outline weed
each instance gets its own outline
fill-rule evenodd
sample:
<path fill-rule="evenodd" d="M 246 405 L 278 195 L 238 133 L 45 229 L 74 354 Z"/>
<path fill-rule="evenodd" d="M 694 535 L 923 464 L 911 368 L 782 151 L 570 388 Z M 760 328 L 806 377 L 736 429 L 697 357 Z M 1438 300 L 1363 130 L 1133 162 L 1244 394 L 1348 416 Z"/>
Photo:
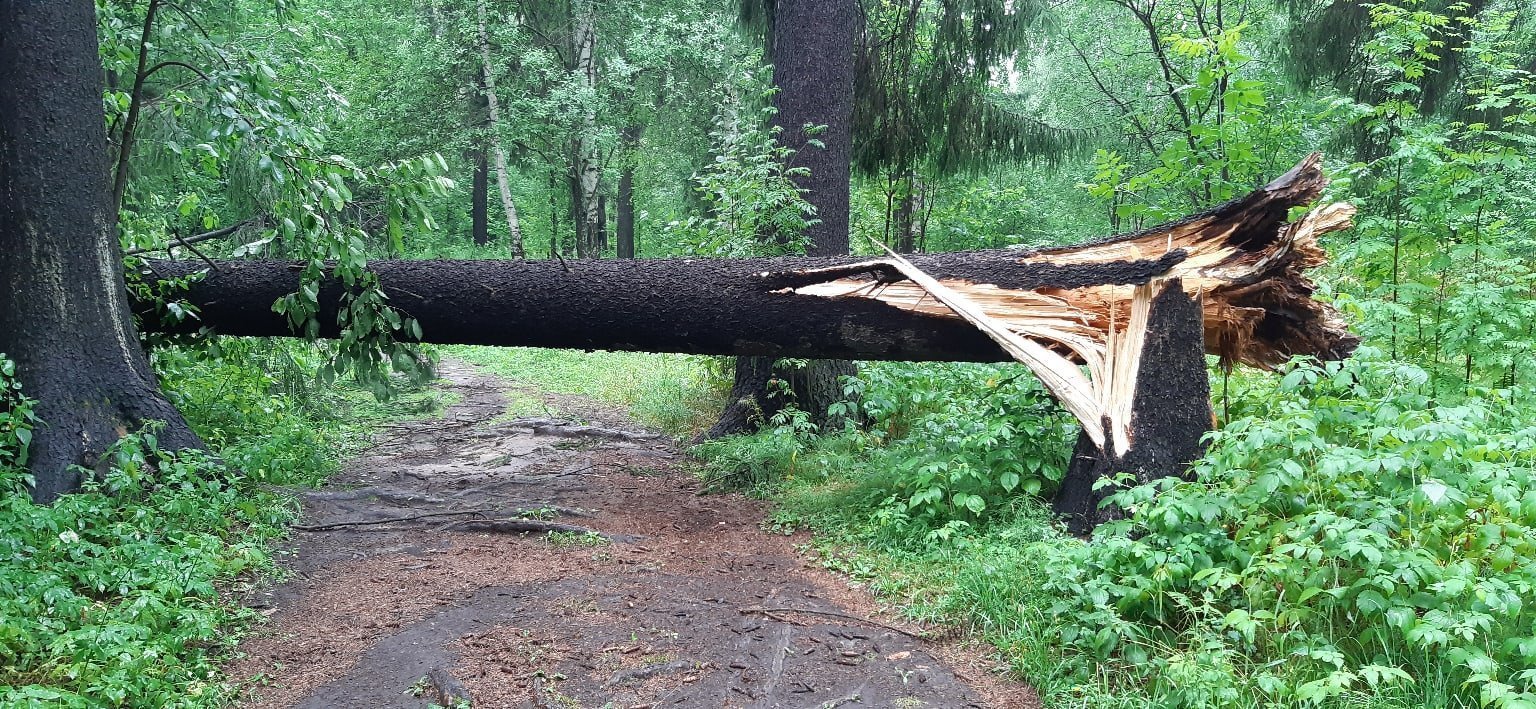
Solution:
<path fill-rule="evenodd" d="M 607 537 L 595 532 L 566 532 L 554 531 L 547 534 L 548 543 L 553 547 L 563 549 L 585 547 L 602 547 L 610 543 Z"/>

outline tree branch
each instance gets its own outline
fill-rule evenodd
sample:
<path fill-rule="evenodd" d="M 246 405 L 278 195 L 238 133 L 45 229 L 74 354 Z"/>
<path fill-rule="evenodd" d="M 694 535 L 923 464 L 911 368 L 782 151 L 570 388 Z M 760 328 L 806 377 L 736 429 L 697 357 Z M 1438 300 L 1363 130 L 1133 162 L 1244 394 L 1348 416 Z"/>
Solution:
<path fill-rule="evenodd" d="M 256 223 L 259 218 L 255 217 L 218 229 L 189 237 L 177 237 L 173 239 L 175 243 L 168 243 L 162 247 L 147 247 L 128 250 L 124 255 L 140 255 L 163 249 L 167 251 L 174 246 L 181 245 L 190 247 L 195 244 L 224 237 L 234 233 L 244 227 Z"/>
<path fill-rule="evenodd" d="M 114 173 L 111 207 L 114 224 L 118 220 L 126 187 L 128 169 L 134 142 L 134 133 L 141 109 L 144 83 L 148 76 L 147 66 L 150 35 L 161 0 L 150 0 L 140 39 L 138 62 L 134 83 L 130 95 L 130 105 L 127 117 L 122 124 L 118 158 Z"/>

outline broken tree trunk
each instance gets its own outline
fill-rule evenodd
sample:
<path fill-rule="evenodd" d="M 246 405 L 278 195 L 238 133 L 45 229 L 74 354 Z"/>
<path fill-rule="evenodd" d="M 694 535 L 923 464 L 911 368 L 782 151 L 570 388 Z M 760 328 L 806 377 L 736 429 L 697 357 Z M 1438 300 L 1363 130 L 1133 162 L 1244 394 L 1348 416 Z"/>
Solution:
<path fill-rule="evenodd" d="M 1118 489 L 1117 484 L 1094 489 L 1100 479 L 1122 473 L 1131 474 L 1136 485 L 1165 477 L 1181 476 L 1204 451 L 1203 437 L 1213 426 L 1209 382 L 1201 339 L 1201 310 L 1199 298 L 1186 293 L 1178 280 L 1161 282 L 1161 291 L 1151 296 L 1137 357 L 1137 367 L 1128 391 L 1118 392 L 1128 415 L 1127 447 L 1123 450 L 1097 444 L 1085 427 L 1079 438 L 1053 505 L 1073 532 L 1081 534 L 1122 514 L 1118 508 L 1103 506 L 1103 501 Z M 1111 421 L 1105 419 L 1103 438 L 1112 438 Z"/>
<path fill-rule="evenodd" d="M 592 261 L 573 263 L 482 261 L 384 261 L 372 265 L 393 305 L 419 320 L 428 342 L 823 358 L 1024 362 L 1083 425 L 1084 435 L 1057 504 L 1082 530 L 1116 513 L 1098 508 L 1108 490 L 1092 491 L 1093 483 L 1109 472 L 1129 472 L 1140 481 L 1179 473 L 1200 453 L 1200 439 L 1211 424 L 1203 353 L 1217 354 L 1226 362 L 1269 368 L 1299 354 L 1334 360 L 1349 355 L 1357 341 L 1331 307 L 1311 298 L 1314 288 L 1304 272 L 1325 262 L 1316 237 L 1349 226 L 1352 207 L 1330 204 L 1287 224 L 1288 209 L 1314 200 L 1325 184 L 1316 154 L 1268 186 L 1201 215 L 1145 231 L 1083 245 L 1028 251 L 998 250 L 860 260 L 840 257 L 715 260 Z M 280 262 L 225 262 L 186 293 L 206 324 L 228 335 L 287 335 L 289 325 L 269 306 L 297 287 L 298 266 Z M 322 336 L 334 336 L 338 283 L 320 291 Z M 149 263 L 154 277 L 175 278 L 203 269 L 201 261 Z"/>
<path fill-rule="evenodd" d="M 1008 361 L 1012 356 L 885 262 L 849 257 L 782 257 L 755 259 L 673 259 L 561 262 L 383 260 L 370 263 L 392 304 L 421 322 L 426 342 L 786 357 L 932 361 Z M 1131 315 L 1135 291 L 1156 279 L 1180 279 L 1185 292 L 1201 295 L 1204 350 L 1231 362 L 1269 368 L 1299 354 L 1335 359 L 1347 356 L 1357 341 L 1331 306 L 1312 299 L 1313 285 L 1304 272 L 1325 262 L 1316 236 L 1348 227 L 1353 209 L 1343 204 L 1318 208 L 1294 223 L 1285 223 L 1287 211 L 1316 197 L 1325 184 L 1315 155 L 1273 183 L 1241 199 L 1173 224 L 1088 244 L 1028 251 L 1004 249 L 912 256 L 911 265 L 978 304 L 987 314 L 1049 351 L 1088 367 L 1090 377 L 1105 369 L 1107 335 Z M 146 329 L 183 333 L 203 326 L 228 335 L 290 336 L 286 317 L 270 310 L 272 303 L 297 288 L 299 267 L 286 261 L 217 261 L 218 268 L 185 291 L 185 300 L 199 309 L 201 320 L 175 325 L 146 323 Z M 208 269 L 204 261 L 149 261 L 143 276 L 170 280 Z M 335 337 L 339 282 L 321 288 L 319 321 L 322 337 Z"/>

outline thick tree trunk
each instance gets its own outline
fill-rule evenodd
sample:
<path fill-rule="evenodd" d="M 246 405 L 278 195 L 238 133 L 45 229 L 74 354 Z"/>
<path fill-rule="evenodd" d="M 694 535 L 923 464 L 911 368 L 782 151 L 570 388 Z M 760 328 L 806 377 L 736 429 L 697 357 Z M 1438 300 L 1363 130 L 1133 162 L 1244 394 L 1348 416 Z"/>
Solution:
<path fill-rule="evenodd" d="M 924 187 L 918 175 L 914 172 L 907 172 L 901 179 L 899 185 L 898 201 L 895 211 L 895 222 L 893 230 L 895 234 L 895 252 L 906 254 L 918 251 L 923 240 L 925 198 Z"/>
<path fill-rule="evenodd" d="M 624 157 L 620 171 L 616 197 L 616 222 L 615 226 L 617 257 L 623 259 L 635 258 L 636 254 L 636 245 L 634 227 L 634 180 L 636 169 L 636 154 L 646 126 L 639 124 L 626 127 L 622 132 L 621 137 Z"/>
<path fill-rule="evenodd" d="M 774 65 L 774 124 L 782 129 L 779 142 L 798 151 L 794 163 L 809 170 L 810 175 L 796 178 L 808 201 L 816 207 L 818 223 L 805 230 L 812 255 L 848 254 L 849 239 L 849 208 L 852 146 L 851 129 L 854 105 L 854 50 L 859 14 L 855 0 L 780 0 L 774 4 L 772 61 Z M 826 128 L 815 135 L 807 134 L 806 126 Z M 824 149 L 807 143 L 811 139 L 822 141 Z"/>
<path fill-rule="evenodd" d="M 597 225 L 598 229 L 596 243 L 597 248 L 596 253 L 599 257 L 606 252 L 608 245 L 608 231 L 607 200 L 606 195 L 599 194 L 597 202 Z"/>
<path fill-rule="evenodd" d="M 494 157 L 499 193 L 509 229 L 510 253 L 513 258 L 520 259 L 525 258 L 525 248 L 517 211 L 511 192 L 506 153 L 502 146 L 499 133 L 500 119 L 499 102 L 496 92 L 487 27 L 487 13 L 486 0 L 478 0 L 478 39 L 482 60 L 483 85 L 488 109 L 490 146 Z"/>
<path fill-rule="evenodd" d="M 1010 357 L 973 328 L 953 318 L 915 311 L 869 299 L 824 297 L 779 291 L 797 282 L 763 278 L 759 274 L 858 262 L 856 258 L 785 257 L 754 259 L 673 259 L 560 261 L 476 261 L 378 260 L 370 263 L 392 305 L 420 321 L 425 342 L 783 357 L 963 361 L 1005 361 Z M 216 261 L 218 268 L 188 290 L 183 298 L 198 309 L 200 320 L 175 326 L 144 325 L 163 332 L 192 331 L 205 325 L 224 335 L 289 336 L 286 317 L 270 310 L 273 302 L 298 288 L 298 269 L 288 261 Z M 932 254 L 915 262 L 936 275 L 1025 286 L 1144 279 L 1163 270 L 1170 261 L 1145 261 L 1119 268 L 1020 267 L 1015 251 Z M 148 261 L 149 276 L 170 280 L 209 269 L 204 261 Z M 334 337 L 339 284 L 329 282 L 320 292 L 321 337 Z"/>
<path fill-rule="evenodd" d="M 37 400 L 40 423 L 33 433 L 29 467 L 35 478 L 34 499 L 46 502 L 77 487 L 81 479 L 71 465 L 97 470 L 107 449 L 123 435 L 154 419 L 166 422 L 158 436 L 163 448 L 174 449 L 202 445 L 173 406 L 161 395 L 130 319 L 110 201 L 102 96 L 103 76 L 98 52 L 94 6 L 90 0 L 55 0 L 48 2 L 11 2 L 0 4 L 0 128 L 0 280 L 5 302 L 0 305 L 0 350 L 15 361 L 25 394 Z"/>
<path fill-rule="evenodd" d="M 1093 487 L 1101 478 L 1129 472 L 1138 484 L 1160 478 L 1185 475 L 1189 464 L 1204 453 L 1202 438 L 1213 426 L 1209 382 L 1202 339 L 1202 311 L 1198 298 L 1188 295 L 1175 279 L 1153 300 L 1131 406 L 1131 446 L 1118 456 L 1109 448 L 1099 448 L 1085 433 L 1080 436 L 1053 506 L 1075 533 L 1083 533 L 1124 513 L 1117 508 L 1100 505 L 1119 488 L 1113 484 L 1094 491 Z"/>
<path fill-rule="evenodd" d="M 471 230 L 473 243 L 478 246 L 488 245 L 491 241 L 489 230 L 488 203 L 488 163 L 486 151 L 483 147 L 474 152 L 473 159 L 475 164 L 471 194 Z"/>
<path fill-rule="evenodd" d="M 806 229 L 807 253 L 816 257 L 849 254 L 849 206 L 851 171 L 851 124 L 853 115 L 854 47 L 858 23 L 857 5 L 853 0 L 782 0 L 774 4 L 769 59 L 774 65 L 774 124 L 781 129 L 780 143 L 797 150 L 793 163 L 808 169 L 810 174 L 794 178 L 816 210 L 817 222 Z M 802 367 L 772 367 L 771 361 L 738 363 L 732 399 L 711 432 L 751 430 L 760 419 L 743 417 L 758 412 L 765 418 L 790 403 L 809 413 L 818 425 L 837 424 L 827 419 L 827 407 L 843 398 L 840 377 L 856 373 L 856 365 L 846 360 L 811 361 Z M 776 392 L 771 380 L 776 378 L 788 383 L 789 396 Z M 812 140 L 821 141 L 823 148 L 809 144 Z"/>

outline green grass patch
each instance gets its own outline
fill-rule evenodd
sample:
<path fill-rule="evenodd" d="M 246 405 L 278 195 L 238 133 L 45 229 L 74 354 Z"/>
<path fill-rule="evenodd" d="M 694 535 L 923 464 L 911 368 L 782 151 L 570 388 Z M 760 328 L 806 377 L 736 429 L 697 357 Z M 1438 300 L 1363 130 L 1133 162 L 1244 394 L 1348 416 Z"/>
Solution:
<path fill-rule="evenodd" d="M 596 401 L 622 407 L 641 424 L 683 438 L 707 428 L 721 409 L 729 383 L 717 358 L 671 354 L 459 346 L 441 348 L 446 355 L 462 359 L 518 384 L 553 393 L 584 396 Z M 550 410 L 526 400 L 527 395 L 512 390 L 512 404 L 535 416 Z"/>

